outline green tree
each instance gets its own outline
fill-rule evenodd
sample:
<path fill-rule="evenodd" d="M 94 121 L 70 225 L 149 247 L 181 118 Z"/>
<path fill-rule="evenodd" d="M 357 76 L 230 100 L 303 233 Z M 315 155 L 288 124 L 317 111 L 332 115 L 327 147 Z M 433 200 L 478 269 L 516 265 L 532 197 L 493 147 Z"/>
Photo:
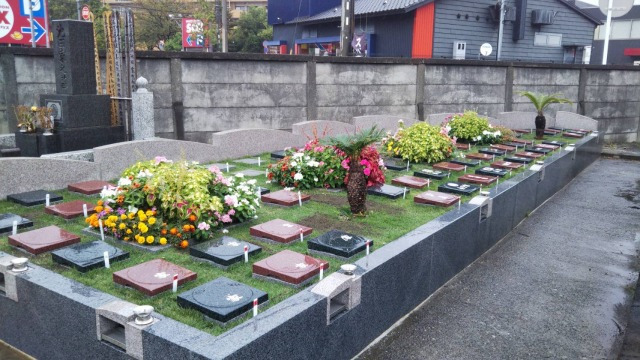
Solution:
<path fill-rule="evenodd" d="M 262 42 L 265 40 L 272 40 L 273 28 L 267 24 L 267 10 L 263 7 L 254 7 L 252 6 L 238 19 L 237 24 L 230 33 L 229 50 L 235 52 L 263 52 L 263 47 Z"/>
<path fill-rule="evenodd" d="M 77 20 L 77 6 L 75 0 L 56 0 L 54 1 L 49 1 L 48 6 L 49 16 L 50 20 L 71 19 Z M 88 5 L 95 18 L 94 22 L 95 24 L 97 44 L 99 49 L 105 49 L 105 43 L 103 13 L 109 9 L 108 5 L 103 5 L 102 0 L 84 0 L 83 3 Z"/>
<path fill-rule="evenodd" d="M 134 4 L 136 48 L 151 50 L 162 40 L 166 42 L 174 40 L 177 34 L 181 34 L 181 18 L 186 17 L 190 17 L 193 10 L 193 4 L 182 0 L 136 0 Z"/>

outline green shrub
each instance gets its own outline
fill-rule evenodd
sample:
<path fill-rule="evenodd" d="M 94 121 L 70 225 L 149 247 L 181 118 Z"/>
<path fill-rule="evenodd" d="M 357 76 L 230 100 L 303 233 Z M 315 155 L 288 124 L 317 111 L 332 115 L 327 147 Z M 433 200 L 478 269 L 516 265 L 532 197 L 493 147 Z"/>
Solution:
<path fill-rule="evenodd" d="M 453 141 L 437 127 L 424 122 L 419 122 L 405 129 L 401 129 L 392 137 L 387 138 L 384 142 L 387 152 L 393 155 L 399 155 L 404 159 L 413 162 L 427 162 L 431 163 L 441 161 L 450 156 L 453 150 Z"/>
<path fill-rule="evenodd" d="M 480 141 L 484 131 L 491 131 L 488 119 L 480 116 L 475 111 L 466 111 L 462 114 L 455 114 L 442 125 L 450 127 L 449 135 L 463 141 L 470 142 L 475 142 Z"/>

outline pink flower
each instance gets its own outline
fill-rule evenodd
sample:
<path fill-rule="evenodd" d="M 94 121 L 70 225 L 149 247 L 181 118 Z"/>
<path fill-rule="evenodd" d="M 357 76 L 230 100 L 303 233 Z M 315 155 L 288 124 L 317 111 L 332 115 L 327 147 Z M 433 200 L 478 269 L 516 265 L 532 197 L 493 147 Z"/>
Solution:
<path fill-rule="evenodd" d="M 155 164 L 157 165 L 164 162 L 169 162 L 169 161 L 166 157 L 162 156 L 158 156 L 153 160 L 155 160 Z"/>
<path fill-rule="evenodd" d="M 210 229 L 210 225 L 205 222 L 200 222 L 202 223 L 198 224 L 198 229 L 203 230 L 208 230 Z"/>
<path fill-rule="evenodd" d="M 221 172 L 219 168 L 217 166 L 213 165 L 208 168 L 209 171 L 215 174 L 221 174 Z"/>
<path fill-rule="evenodd" d="M 365 159 L 361 160 L 360 164 L 364 166 L 369 167 L 370 165 L 369 161 Z"/>
<path fill-rule="evenodd" d="M 455 135 L 452 139 L 453 144 L 455 145 L 457 142 L 457 138 Z"/>
<path fill-rule="evenodd" d="M 323 166 L 325 163 L 322 161 L 320 161 L 319 164 L 319 166 Z"/>
<path fill-rule="evenodd" d="M 236 196 L 228 195 L 224 196 L 225 204 L 232 207 L 237 205 L 238 204 L 238 200 Z"/>
<path fill-rule="evenodd" d="M 228 215 L 231 216 L 235 215 L 235 213 L 236 213 L 234 209 L 232 209 L 228 211 Z"/>
<path fill-rule="evenodd" d="M 344 159 L 341 164 L 341 165 L 344 169 L 348 169 L 350 168 L 349 165 L 349 159 Z"/>
<path fill-rule="evenodd" d="M 228 215 L 223 215 L 220 220 L 224 223 L 228 223 L 232 222 L 232 220 L 230 216 Z"/>
<path fill-rule="evenodd" d="M 371 172 L 371 168 L 368 167 L 364 169 L 364 173 L 366 176 L 370 176 Z"/>

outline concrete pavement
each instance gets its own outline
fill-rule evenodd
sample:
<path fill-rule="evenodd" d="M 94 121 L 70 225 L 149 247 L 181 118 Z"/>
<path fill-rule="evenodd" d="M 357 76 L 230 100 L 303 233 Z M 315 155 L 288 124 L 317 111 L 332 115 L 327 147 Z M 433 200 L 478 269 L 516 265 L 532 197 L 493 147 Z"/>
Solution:
<path fill-rule="evenodd" d="M 361 354 L 360 359 L 577 359 L 616 358 L 621 347 L 631 302 L 638 277 L 636 244 L 640 239 L 640 162 L 600 159 L 531 215 L 490 251 L 447 284 L 376 343 Z"/>

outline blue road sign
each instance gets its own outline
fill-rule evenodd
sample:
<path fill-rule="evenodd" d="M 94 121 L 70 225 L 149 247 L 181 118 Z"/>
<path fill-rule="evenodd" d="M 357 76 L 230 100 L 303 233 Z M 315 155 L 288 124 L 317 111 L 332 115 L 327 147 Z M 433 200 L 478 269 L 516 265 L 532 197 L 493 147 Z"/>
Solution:
<path fill-rule="evenodd" d="M 36 18 L 45 18 L 45 11 L 44 0 L 23 0 L 19 0 L 20 6 L 20 12 L 22 16 L 29 17 L 30 13 L 28 12 L 30 11 L 29 2 L 31 1 L 32 3 L 33 16 Z"/>
<path fill-rule="evenodd" d="M 46 32 L 43 26 L 39 24 L 39 23 L 35 18 L 33 19 L 34 37 L 36 42 L 38 42 L 46 33 Z M 29 27 L 21 27 L 21 32 L 24 34 L 31 34 L 31 28 Z"/>

